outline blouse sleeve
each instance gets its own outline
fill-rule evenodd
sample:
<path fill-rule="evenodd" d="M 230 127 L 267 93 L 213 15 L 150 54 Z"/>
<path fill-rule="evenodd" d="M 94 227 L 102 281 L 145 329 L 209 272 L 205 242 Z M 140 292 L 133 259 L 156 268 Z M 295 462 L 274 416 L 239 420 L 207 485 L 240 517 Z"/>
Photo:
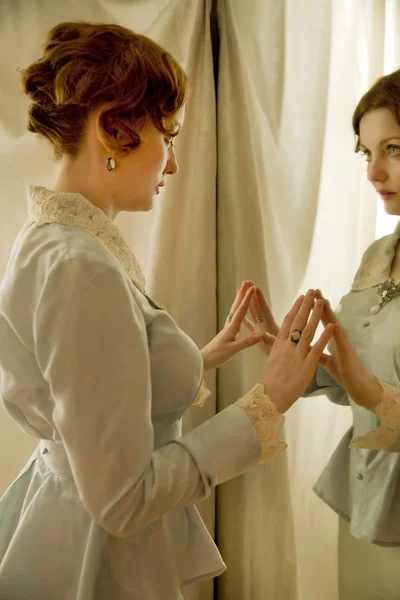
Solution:
<path fill-rule="evenodd" d="M 338 405 L 345 406 L 349 406 L 350 402 L 346 391 L 336 380 L 331 377 L 325 369 L 321 365 L 317 365 L 316 371 L 313 379 L 308 386 L 303 394 L 303 397 L 313 397 L 322 395 L 326 395 L 331 402 Z"/>
<path fill-rule="evenodd" d="M 37 302 L 33 324 L 36 360 L 49 387 L 52 401 L 54 426 L 64 446 L 82 503 L 94 520 L 115 537 L 127 537 L 172 510 L 197 503 L 208 497 L 213 487 L 251 469 L 263 460 L 267 434 L 256 422 L 276 422 L 277 418 L 270 406 L 265 411 L 260 405 L 255 417 L 239 406 L 233 404 L 188 433 L 158 449 L 154 448 L 154 434 L 151 417 L 152 393 L 149 353 L 146 325 L 130 280 L 113 265 L 89 255 L 59 259 L 37 286 Z M 275 435 L 276 426 L 272 426 L 271 436 Z"/>
<path fill-rule="evenodd" d="M 279 433 L 284 423 L 285 417 L 278 412 L 275 406 L 264 393 L 264 387 L 260 384 L 256 384 L 248 393 L 236 402 L 236 405 L 240 407 L 248 416 L 251 420 L 256 431 L 262 447 L 261 458 L 260 462 L 264 462 L 269 459 L 277 457 L 281 452 L 287 448 L 287 444 L 279 439 Z"/>
<path fill-rule="evenodd" d="M 211 395 L 211 392 L 207 387 L 204 379 L 203 378 L 200 389 L 194 401 L 193 400 L 193 405 L 195 405 L 199 407 L 203 407 L 205 402 L 206 402 Z"/>
<path fill-rule="evenodd" d="M 351 448 L 373 449 L 399 452 L 400 430 L 400 389 L 387 384 L 375 377 L 373 378 L 383 387 L 383 398 L 381 403 L 376 407 L 375 412 L 381 422 L 377 429 L 366 434 L 353 439 L 350 445 Z"/>

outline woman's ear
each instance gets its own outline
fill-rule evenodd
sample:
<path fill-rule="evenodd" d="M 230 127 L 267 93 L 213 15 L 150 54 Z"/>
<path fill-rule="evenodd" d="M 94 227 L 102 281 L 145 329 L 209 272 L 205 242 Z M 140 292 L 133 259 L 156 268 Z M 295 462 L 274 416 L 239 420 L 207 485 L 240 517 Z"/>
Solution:
<path fill-rule="evenodd" d="M 113 124 L 110 116 L 106 113 L 99 111 L 96 116 L 95 126 L 96 130 L 96 135 L 99 141 L 105 149 L 107 154 L 110 154 L 113 149 L 112 149 L 105 133 L 109 136 L 116 141 L 120 138 L 118 130 Z"/>
<path fill-rule="evenodd" d="M 136 129 L 137 137 L 133 134 L 130 134 L 123 129 L 109 112 L 99 110 L 96 115 L 96 136 L 108 153 L 112 150 L 115 152 L 118 147 L 123 147 L 132 148 L 133 142 L 138 147 L 143 140 L 140 133 L 145 125 L 145 119 L 138 120 Z"/>

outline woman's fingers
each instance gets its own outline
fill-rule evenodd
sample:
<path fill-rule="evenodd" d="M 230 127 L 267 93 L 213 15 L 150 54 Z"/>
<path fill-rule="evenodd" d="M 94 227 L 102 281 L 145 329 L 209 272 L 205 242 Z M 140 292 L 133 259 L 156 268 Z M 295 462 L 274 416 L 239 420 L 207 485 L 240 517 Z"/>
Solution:
<path fill-rule="evenodd" d="M 343 340 L 348 340 L 349 335 L 345 328 L 343 327 L 339 321 L 338 320 L 335 324 L 335 335 L 338 336 L 342 336 Z"/>
<path fill-rule="evenodd" d="M 288 339 L 289 335 L 292 330 L 292 327 L 294 320 L 298 313 L 301 306 L 302 306 L 305 296 L 300 296 L 294 303 L 291 309 L 286 315 L 278 332 L 277 338 L 282 339 Z"/>
<path fill-rule="evenodd" d="M 272 311 L 264 294 L 260 288 L 256 287 L 255 297 L 256 297 L 260 309 L 260 313 L 268 329 L 274 336 L 279 332 L 279 327 L 276 323 Z"/>
<path fill-rule="evenodd" d="M 336 352 L 340 354 L 342 359 L 348 354 L 350 350 L 349 345 L 348 334 L 340 324 L 341 323 L 336 323 L 335 328 L 333 341 L 336 351 Z"/>
<path fill-rule="evenodd" d="M 229 312 L 233 313 L 237 310 L 244 298 L 249 288 L 249 286 L 247 282 L 243 281 L 241 285 L 237 291 L 235 299 L 231 307 L 231 311 Z"/>
<path fill-rule="evenodd" d="M 248 283 L 247 281 L 243 281 L 241 286 L 240 287 L 237 291 L 236 296 L 230 310 L 230 312 L 226 320 L 225 325 L 226 327 L 231 321 L 233 316 L 243 300 L 249 287 Z"/>
<path fill-rule="evenodd" d="M 251 332 L 256 332 L 254 323 L 251 322 L 246 316 L 243 321 L 243 323 L 247 329 Z"/>
<path fill-rule="evenodd" d="M 328 356 L 323 354 L 323 352 L 333 335 L 336 327 L 332 324 L 328 324 L 325 328 L 323 332 L 317 341 L 313 346 L 309 352 L 306 360 L 310 361 L 316 365 L 319 360 L 323 357 Z"/>
<path fill-rule="evenodd" d="M 247 348 L 260 344 L 261 341 L 265 344 L 264 348 L 271 350 L 272 346 L 275 341 L 275 336 L 265 333 L 256 332 L 244 338 L 231 342 L 232 356 Z M 264 352 L 269 355 L 269 350 L 268 352 Z"/>
<path fill-rule="evenodd" d="M 261 311 L 256 294 L 257 293 L 254 293 L 250 305 L 250 312 L 253 319 L 256 325 L 260 323 L 259 319 L 262 318 Z"/>
<path fill-rule="evenodd" d="M 301 303 L 297 304 L 297 300 L 292 308 L 286 316 L 284 320 L 281 328 L 278 334 L 278 337 L 283 338 L 288 338 L 291 332 L 295 330 L 303 331 L 307 323 L 311 311 L 314 305 L 315 299 L 315 294 L 314 290 L 309 290 L 306 295 L 302 297 L 303 299 Z"/>
<path fill-rule="evenodd" d="M 319 324 L 320 323 L 324 308 L 324 304 L 323 300 L 316 300 L 309 319 L 306 324 L 303 330 L 299 329 L 303 332 L 298 343 L 298 348 L 304 352 L 304 354 L 308 353 L 310 345 L 313 339 Z M 298 329 L 295 326 L 294 329 Z"/>
<path fill-rule="evenodd" d="M 255 333 L 242 339 L 236 340 L 232 342 L 231 347 L 233 351 L 233 354 L 236 354 L 244 349 L 249 348 L 258 344 L 263 340 L 263 335 L 260 333 Z"/>
<path fill-rule="evenodd" d="M 332 324 L 340 323 L 333 309 L 332 308 L 329 300 L 325 298 L 321 290 L 317 288 L 316 293 L 316 298 L 323 300 L 325 304 L 322 320 L 323 324 L 325 325 L 329 323 L 334 323 Z"/>
<path fill-rule="evenodd" d="M 294 319 L 292 327 L 292 330 L 298 330 L 304 332 L 308 322 L 311 312 L 315 305 L 315 294 L 314 290 L 309 290 L 306 295 L 296 317 Z"/>
<path fill-rule="evenodd" d="M 272 346 L 276 340 L 276 336 L 272 335 L 274 334 L 264 333 L 262 335 L 262 340 L 267 346 L 272 347 Z"/>
<path fill-rule="evenodd" d="M 332 356 L 328 354 L 322 353 L 319 359 L 319 363 L 322 365 L 325 365 L 332 357 Z"/>
<path fill-rule="evenodd" d="M 262 333 L 262 340 L 260 345 L 259 343 L 260 349 L 261 351 L 268 356 L 269 356 L 270 353 L 276 340 L 276 338 L 274 335 L 266 333 Z"/>
<path fill-rule="evenodd" d="M 254 287 L 250 287 L 245 294 L 241 302 L 234 312 L 229 328 L 233 331 L 234 335 L 236 335 L 239 333 L 242 323 L 245 318 L 250 305 L 252 299 L 254 295 Z"/>
<path fill-rule="evenodd" d="M 329 300 L 325 299 L 325 307 L 324 312 L 325 318 L 328 323 L 338 324 L 340 322 L 339 321 L 335 313 L 330 304 Z"/>

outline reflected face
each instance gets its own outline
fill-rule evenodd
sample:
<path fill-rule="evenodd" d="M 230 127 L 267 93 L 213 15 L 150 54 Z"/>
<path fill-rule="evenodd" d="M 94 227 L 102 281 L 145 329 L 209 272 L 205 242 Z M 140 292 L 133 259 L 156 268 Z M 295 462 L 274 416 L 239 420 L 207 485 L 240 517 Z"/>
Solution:
<path fill-rule="evenodd" d="M 385 107 L 367 112 L 360 121 L 360 152 L 365 156 L 367 163 L 367 176 L 384 203 L 385 212 L 392 215 L 400 215 L 400 126 L 396 121 L 391 111 Z"/>

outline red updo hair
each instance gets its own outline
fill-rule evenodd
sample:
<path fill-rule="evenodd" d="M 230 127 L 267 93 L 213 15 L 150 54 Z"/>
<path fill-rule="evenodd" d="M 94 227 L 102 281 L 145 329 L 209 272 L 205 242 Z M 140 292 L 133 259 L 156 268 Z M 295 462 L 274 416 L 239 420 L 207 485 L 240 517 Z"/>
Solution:
<path fill-rule="evenodd" d="M 185 103 L 187 92 L 187 77 L 183 69 L 171 55 L 159 45 L 147 37 L 115 24 L 94 24 L 83 22 L 65 22 L 56 26 L 49 32 L 43 45 L 43 56 L 21 71 L 23 90 L 30 100 L 28 130 L 47 138 L 53 146 L 56 156 L 67 155 L 73 157 L 77 155 L 85 132 L 88 118 L 93 111 L 100 109 L 101 134 L 105 143 L 122 156 L 141 144 L 140 131 L 146 121 L 150 120 L 158 130 L 167 135 L 173 134 L 169 121 Z M 129 143 L 120 144 L 113 134 L 115 126 L 129 136 Z"/>

